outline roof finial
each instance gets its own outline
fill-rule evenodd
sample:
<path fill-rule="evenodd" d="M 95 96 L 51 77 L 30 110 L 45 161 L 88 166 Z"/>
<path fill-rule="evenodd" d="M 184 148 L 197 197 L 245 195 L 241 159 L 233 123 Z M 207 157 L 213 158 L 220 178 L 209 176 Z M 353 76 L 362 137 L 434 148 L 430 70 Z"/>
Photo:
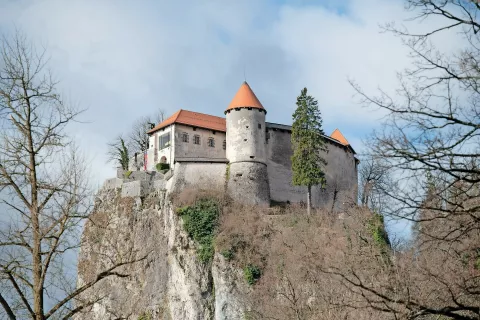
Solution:
<path fill-rule="evenodd" d="M 244 62 L 244 81 L 246 84 L 246 65 Z"/>

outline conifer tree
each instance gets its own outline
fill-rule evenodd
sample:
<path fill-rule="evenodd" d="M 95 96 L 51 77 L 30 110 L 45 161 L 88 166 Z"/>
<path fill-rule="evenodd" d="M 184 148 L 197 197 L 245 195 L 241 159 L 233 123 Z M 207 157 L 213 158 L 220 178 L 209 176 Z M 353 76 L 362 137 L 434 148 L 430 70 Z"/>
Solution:
<path fill-rule="evenodd" d="M 126 143 L 122 136 L 119 136 L 112 142 L 108 144 L 108 153 L 107 151 L 108 161 L 115 163 L 118 165 L 124 170 L 128 170 L 130 158 L 130 154 Z"/>
<path fill-rule="evenodd" d="M 320 153 L 328 151 L 327 147 L 322 137 L 324 134 L 322 127 L 322 120 L 317 101 L 311 96 L 307 94 L 307 88 L 304 88 L 298 97 L 296 102 L 297 108 L 293 115 L 292 135 L 291 138 L 293 150 L 292 162 L 293 182 L 294 185 L 307 187 L 307 213 L 310 214 L 311 205 L 311 187 L 315 185 L 320 185 L 323 189 L 326 185 L 324 167 L 327 163 Z"/>

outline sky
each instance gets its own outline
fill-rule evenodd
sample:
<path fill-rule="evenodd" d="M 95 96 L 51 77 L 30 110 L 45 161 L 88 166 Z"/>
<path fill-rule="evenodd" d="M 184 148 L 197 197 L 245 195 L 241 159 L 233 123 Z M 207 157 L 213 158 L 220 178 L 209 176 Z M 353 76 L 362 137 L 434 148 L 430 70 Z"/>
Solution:
<path fill-rule="evenodd" d="M 381 31 L 379 25 L 394 21 L 415 30 L 426 28 L 435 21 L 424 21 L 422 25 L 406 20 L 413 15 L 405 11 L 401 0 L 263 0 L 228 1 L 222 0 L 198 1 L 136 1 L 42 0 L 34 1 L 0 0 L 0 33 L 9 36 L 18 28 L 38 44 L 46 46 L 50 61 L 49 66 L 59 81 L 59 89 L 68 100 L 86 110 L 80 117 L 81 122 L 68 128 L 91 162 L 93 183 L 99 187 L 106 178 L 114 176 L 114 166 L 106 162 L 106 144 L 119 134 L 127 132 L 135 118 L 163 110 L 169 115 L 181 108 L 221 116 L 241 84 L 246 79 L 268 112 L 267 121 L 291 125 L 296 98 L 304 86 L 318 100 L 323 117 L 324 131 L 329 134 L 338 127 L 358 153 L 363 149 L 362 140 L 380 123 L 381 112 L 361 107 L 347 79 L 354 79 L 366 92 L 373 93 L 379 87 L 389 93 L 395 94 L 398 72 L 409 66 L 408 51 L 397 37 Z M 447 49 L 455 46 L 456 38 L 454 33 L 443 37 L 439 47 Z M 402 225 L 392 228 L 403 233 Z"/>

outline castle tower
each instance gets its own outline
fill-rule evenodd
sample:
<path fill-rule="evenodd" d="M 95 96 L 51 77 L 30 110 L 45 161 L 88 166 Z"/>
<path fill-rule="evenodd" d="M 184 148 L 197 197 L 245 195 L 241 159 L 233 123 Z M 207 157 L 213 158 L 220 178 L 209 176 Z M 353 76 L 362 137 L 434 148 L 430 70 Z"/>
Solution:
<path fill-rule="evenodd" d="M 226 119 L 226 156 L 229 161 L 228 186 L 228 191 L 230 195 L 234 200 L 246 203 L 253 204 L 269 205 L 270 201 L 270 196 L 267 170 L 266 147 L 266 128 L 265 119 L 266 111 L 248 84 L 244 82 L 225 111 Z"/>

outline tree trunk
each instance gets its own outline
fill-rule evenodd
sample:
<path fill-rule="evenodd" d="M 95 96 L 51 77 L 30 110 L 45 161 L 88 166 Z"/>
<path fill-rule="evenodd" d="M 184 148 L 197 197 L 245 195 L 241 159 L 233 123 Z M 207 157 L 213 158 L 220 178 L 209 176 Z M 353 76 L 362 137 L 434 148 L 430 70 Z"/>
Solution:
<path fill-rule="evenodd" d="M 309 186 L 311 185 L 307 186 L 307 214 L 310 215 L 311 213 L 311 206 L 312 208 L 311 199 L 311 186 Z"/>
<path fill-rule="evenodd" d="M 32 245 L 32 261 L 33 283 L 33 293 L 34 313 L 37 320 L 44 320 L 43 299 L 43 283 L 42 272 L 41 237 L 40 222 L 38 208 L 38 196 L 37 165 L 33 134 L 33 130 L 31 126 L 32 121 L 31 116 L 32 110 L 27 88 L 25 82 L 22 81 L 24 98 L 27 106 L 26 125 L 27 148 L 29 156 L 29 181 L 31 196 L 31 203 L 30 212 L 32 227 L 33 244 Z"/>

